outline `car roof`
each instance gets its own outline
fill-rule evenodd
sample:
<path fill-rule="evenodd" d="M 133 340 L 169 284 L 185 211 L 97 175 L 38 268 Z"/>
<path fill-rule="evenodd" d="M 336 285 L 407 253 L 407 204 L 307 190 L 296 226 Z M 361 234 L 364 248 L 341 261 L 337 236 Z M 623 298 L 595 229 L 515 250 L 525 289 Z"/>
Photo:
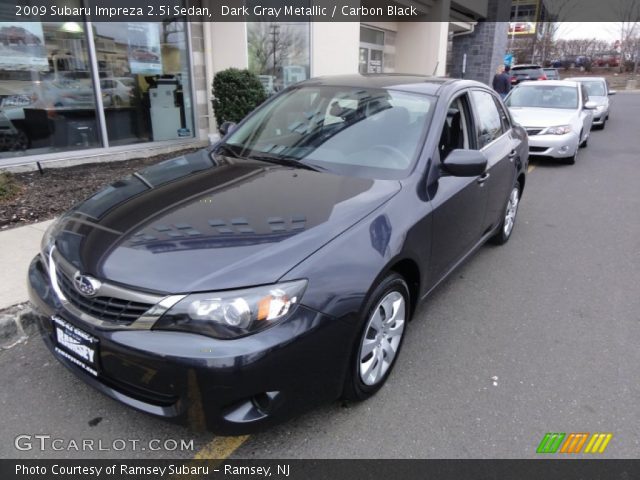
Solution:
<path fill-rule="evenodd" d="M 539 65 L 535 64 L 516 64 L 518 65 L 513 65 L 511 68 L 512 70 L 522 68 L 522 69 L 527 68 L 543 68 Z"/>
<path fill-rule="evenodd" d="M 384 88 L 409 91 L 433 95 L 437 95 L 442 88 L 450 85 L 461 84 L 467 87 L 480 87 L 487 88 L 485 84 L 470 80 L 454 79 L 452 78 L 406 74 L 354 74 L 350 75 L 341 75 L 316 77 L 302 82 L 296 85 L 315 85 L 372 88 Z"/>
<path fill-rule="evenodd" d="M 547 80 L 543 81 L 538 81 L 524 82 L 520 83 L 517 87 L 524 86 L 562 86 L 577 87 L 579 82 L 567 80 Z"/>
<path fill-rule="evenodd" d="M 606 83 L 606 79 L 603 77 L 590 76 L 587 76 L 583 77 L 571 77 L 566 79 L 566 80 L 577 81 L 575 82 L 586 81 L 601 81 Z"/>

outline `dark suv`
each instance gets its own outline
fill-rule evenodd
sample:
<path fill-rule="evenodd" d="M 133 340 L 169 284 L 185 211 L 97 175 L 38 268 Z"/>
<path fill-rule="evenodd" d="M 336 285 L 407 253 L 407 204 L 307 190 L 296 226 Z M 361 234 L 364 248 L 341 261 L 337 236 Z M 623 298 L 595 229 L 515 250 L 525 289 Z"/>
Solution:
<path fill-rule="evenodd" d="M 511 78 L 511 84 L 516 85 L 523 81 L 538 80 L 547 80 L 547 77 L 543 69 L 540 65 L 516 65 L 511 68 L 510 72 Z"/>

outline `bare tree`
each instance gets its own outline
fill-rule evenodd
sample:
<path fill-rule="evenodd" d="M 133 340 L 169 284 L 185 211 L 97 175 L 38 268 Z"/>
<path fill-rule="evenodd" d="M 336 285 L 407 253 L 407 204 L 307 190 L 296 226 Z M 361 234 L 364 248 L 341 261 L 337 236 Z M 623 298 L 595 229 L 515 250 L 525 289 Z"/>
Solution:
<path fill-rule="evenodd" d="M 301 62 L 305 64 L 304 58 L 306 46 L 306 37 L 296 30 L 297 25 L 290 25 L 282 23 L 250 23 L 248 29 L 249 69 L 258 74 L 268 74 L 277 75 L 277 70 L 287 62 L 294 64 Z"/>
<path fill-rule="evenodd" d="M 640 4 L 635 0 L 618 0 L 616 11 L 617 16 L 620 20 L 619 25 L 620 51 L 621 54 L 620 71 L 624 71 L 624 65 L 626 61 L 631 59 L 638 54 L 634 48 L 636 36 L 640 35 Z"/>

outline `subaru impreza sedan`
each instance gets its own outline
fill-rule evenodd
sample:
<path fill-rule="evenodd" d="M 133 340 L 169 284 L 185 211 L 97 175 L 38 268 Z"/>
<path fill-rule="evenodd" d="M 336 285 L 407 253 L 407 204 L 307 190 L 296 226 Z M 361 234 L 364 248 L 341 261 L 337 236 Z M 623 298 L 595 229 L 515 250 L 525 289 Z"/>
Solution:
<path fill-rule="evenodd" d="M 585 86 L 590 101 L 595 102 L 596 107 L 593 111 L 593 121 L 592 126 L 600 129 L 604 129 L 611 113 L 611 109 L 610 105 L 609 96 L 617 94 L 616 90 L 610 89 L 606 80 L 604 77 L 593 77 L 588 76 L 584 77 L 580 77 L 568 78 L 567 80 L 579 82 Z"/>
<path fill-rule="evenodd" d="M 547 81 L 543 82 L 529 82 L 521 83 L 508 94 L 505 101 L 515 121 L 526 128 L 529 138 L 529 154 L 557 158 L 569 164 L 575 164 L 580 147 L 587 147 L 593 119 L 593 112 L 597 104 L 590 100 L 585 86 L 576 81 Z"/>
<path fill-rule="evenodd" d="M 528 150 L 526 131 L 516 125 L 496 94 L 478 82 L 413 76 L 358 75 L 315 79 L 291 86 L 264 104 L 238 125 L 223 124 L 224 137 L 214 146 L 154 165 L 110 185 L 71 209 L 48 230 L 27 274 L 31 300 L 38 312 L 42 338 L 55 357 L 84 381 L 114 399 L 141 411 L 222 433 L 237 434 L 258 430 L 320 403 L 340 398 L 363 400 L 380 390 L 392 371 L 417 305 L 487 239 L 502 245 L 511 238 L 526 177 Z"/>

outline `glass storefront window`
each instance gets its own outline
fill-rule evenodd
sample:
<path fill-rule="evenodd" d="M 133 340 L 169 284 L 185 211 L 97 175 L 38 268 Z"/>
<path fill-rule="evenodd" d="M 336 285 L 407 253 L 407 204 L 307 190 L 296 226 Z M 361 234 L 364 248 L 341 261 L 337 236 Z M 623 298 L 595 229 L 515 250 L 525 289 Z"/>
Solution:
<path fill-rule="evenodd" d="M 108 146 L 116 146 L 155 141 L 167 141 L 194 137 L 193 110 L 191 91 L 190 65 L 186 22 L 176 17 L 162 21 L 130 23 L 118 22 L 93 23 L 90 30 L 87 22 L 0 22 L 0 159 Z M 65 6 L 81 7 L 81 0 L 65 0 Z M 0 0 L 0 8 L 16 8 L 7 0 Z M 93 78 L 93 58 L 97 65 L 97 78 Z M 102 104 L 102 112 L 97 111 L 99 97 Z M 101 137 L 106 129 L 106 138 Z"/>
<path fill-rule="evenodd" d="M 193 136 L 193 120 L 190 90 L 189 65 L 185 23 L 179 20 L 154 23 L 93 23 L 93 32 L 109 145 L 123 145 L 140 142 L 171 140 Z"/>
<path fill-rule="evenodd" d="M 83 26 L 74 22 L 27 22 L 15 24 L 0 21 L 0 158 L 95 147 L 101 145 L 100 131 L 96 117 L 96 100 L 90 70 L 87 42 Z"/>
<path fill-rule="evenodd" d="M 247 23 L 247 31 L 249 70 L 258 75 L 268 95 L 275 93 L 293 84 L 308 79 L 310 72 L 310 24 L 306 22 L 281 22 L 277 23 Z"/>

